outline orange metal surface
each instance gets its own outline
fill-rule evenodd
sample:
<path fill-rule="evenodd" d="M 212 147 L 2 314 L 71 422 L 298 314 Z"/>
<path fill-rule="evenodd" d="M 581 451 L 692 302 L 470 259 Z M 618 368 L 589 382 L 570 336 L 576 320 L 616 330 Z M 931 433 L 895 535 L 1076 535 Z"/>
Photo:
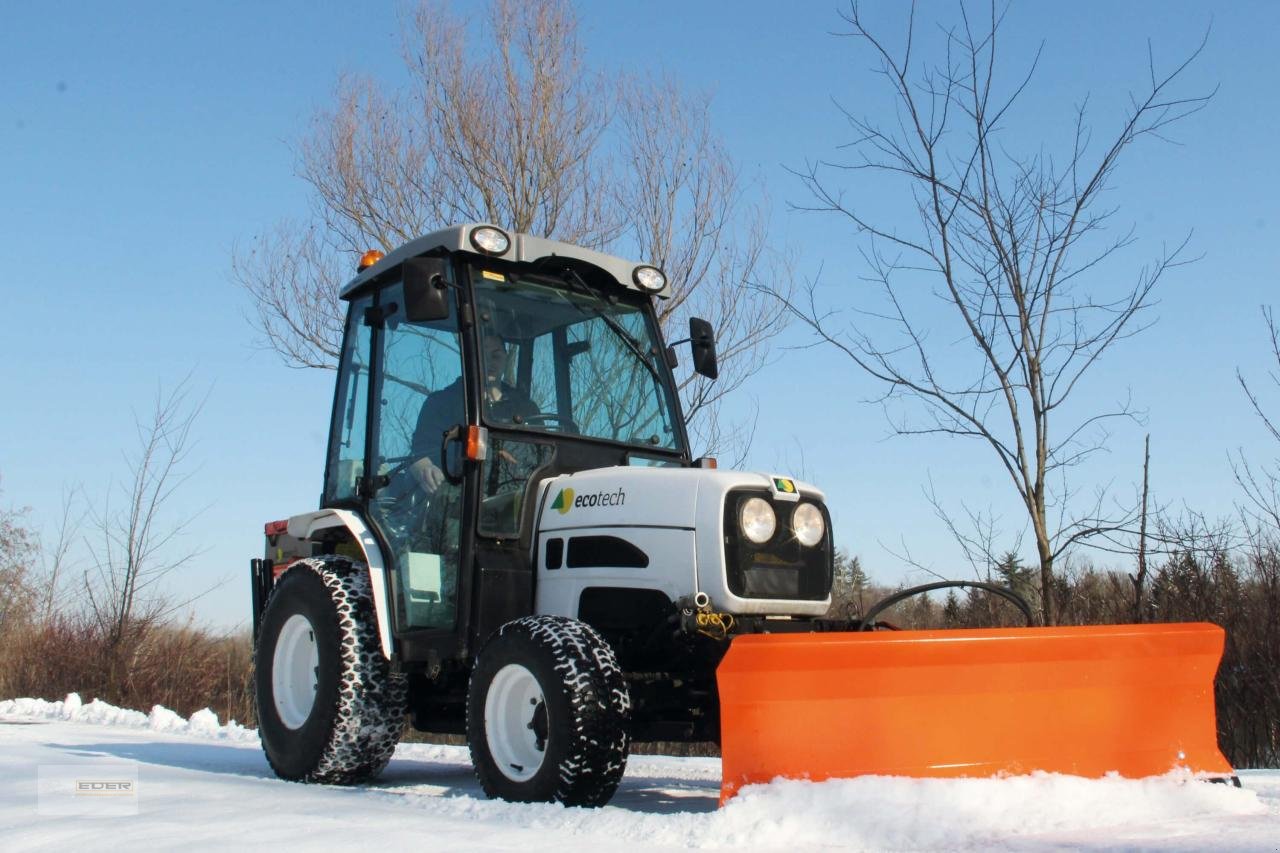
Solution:
<path fill-rule="evenodd" d="M 1217 745 L 1213 681 L 1225 641 L 1222 629 L 1209 623 L 1042 628 L 753 635 L 736 637 L 718 670 L 723 757 L 722 802 L 743 785 L 785 777 L 817 780 L 870 774 L 921 777 L 987 776 L 1045 771 L 1090 777 L 1116 772 L 1125 777 L 1160 775 L 1177 768 L 1223 776 L 1233 772 Z"/>

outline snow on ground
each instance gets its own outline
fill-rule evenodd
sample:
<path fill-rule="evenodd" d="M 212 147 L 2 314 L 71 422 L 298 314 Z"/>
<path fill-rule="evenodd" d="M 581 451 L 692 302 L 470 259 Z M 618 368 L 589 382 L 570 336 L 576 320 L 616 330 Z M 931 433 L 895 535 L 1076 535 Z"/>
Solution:
<path fill-rule="evenodd" d="M 813 783 L 786 780 L 749 788 L 718 810 L 719 760 L 632 756 L 622 788 L 609 806 L 595 810 L 485 800 L 464 748 L 404 743 L 377 784 L 356 788 L 299 785 L 276 780 L 259 750 L 256 733 L 202 710 L 188 720 L 158 706 L 148 715 L 73 696 L 60 703 L 26 699 L 0 701 L 0 808 L 0 847 L 7 849 L 221 849 L 253 847 L 336 849 L 554 850 L 560 853 L 606 849 L 667 850 L 708 847 L 753 850 L 835 848 L 870 850 L 1130 850 L 1280 850 L 1280 771 L 1244 771 L 1242 790 L 1183 778 L 1093 780 L 1047 775 L 1006 779 L 942 780 L 867 778 Z M 138 815 L 111 817 L 52 817 L 39 814 L 36 782 L 40 766 L 104 762 L 138 768 Z"/>

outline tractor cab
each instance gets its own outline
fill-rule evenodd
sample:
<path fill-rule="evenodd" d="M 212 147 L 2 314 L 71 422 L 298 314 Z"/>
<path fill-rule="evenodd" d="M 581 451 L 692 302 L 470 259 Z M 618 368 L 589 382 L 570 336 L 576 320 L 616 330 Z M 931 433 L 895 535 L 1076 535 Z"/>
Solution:
<path fill-rule="evenodd" d="M 692 460 L 673 375 L 674 354 L 663 342 L 653 302 L 670 294 L 661 270 L 562 243 L 506 233 L 490 225 L 465 225 L 426 235 L 371 265 L 341 292 L 349 304 L 329 441 L 322 507 L 354 509 L 365 519 L 387 563 L 392 629 L 406 660 L 459 658 L 496 627 L 531 610 L 534 592 L 530 559 L 539 483 L 556 475 L 611 466 L 692 466 Z M 708 324 L 694 321 L 694 365 L 708 376 L 715 373 L 714 344 Z"/>

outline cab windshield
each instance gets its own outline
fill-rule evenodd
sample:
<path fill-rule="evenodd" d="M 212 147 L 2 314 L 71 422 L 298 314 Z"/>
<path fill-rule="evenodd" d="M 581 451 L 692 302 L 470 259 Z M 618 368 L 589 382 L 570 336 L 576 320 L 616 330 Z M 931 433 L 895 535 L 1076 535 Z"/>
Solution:
<path fill-rule="evenodd" d="M 672 393 L 656 330 L 639 297 L 610 300 L 587 287 L 580 279 L 562 281 L 474 267 L 472 274 L 484 376 L 483 419 L 491 425 L 589 437 L 645 447 L 682 451 L 673 417 Z"/>

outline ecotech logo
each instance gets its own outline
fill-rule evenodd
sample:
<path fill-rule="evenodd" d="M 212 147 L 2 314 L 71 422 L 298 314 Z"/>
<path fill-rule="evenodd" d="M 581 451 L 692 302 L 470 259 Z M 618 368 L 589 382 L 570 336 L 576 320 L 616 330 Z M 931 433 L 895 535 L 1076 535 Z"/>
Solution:
<path fill-rule="evenodd" d="M 578 494 L 571 488 L 564 488 L 559 493 L 550 507 L 563 515 L 568 513 L 572 508 L 595 507 L 616 507 L 625 505 L 625 491 L 621 488 L 615 491 L 603 491 L 586 494 Z"/>

